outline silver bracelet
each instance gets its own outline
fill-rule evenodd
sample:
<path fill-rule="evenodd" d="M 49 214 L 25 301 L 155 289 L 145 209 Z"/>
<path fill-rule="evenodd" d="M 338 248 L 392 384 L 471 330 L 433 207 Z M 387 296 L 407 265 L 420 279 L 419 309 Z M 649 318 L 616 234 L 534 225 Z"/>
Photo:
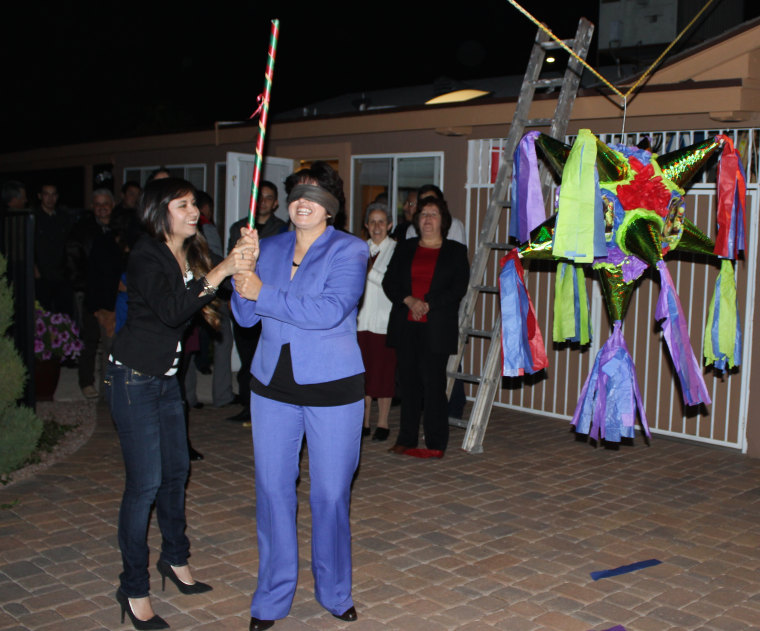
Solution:
<path fill-rule="evenodd" d="M 200 294 L 202 296 L 215 295 L 219 287 L 211 285 L 207 278 L 205 276 L 201 279 L 203 286 L 203 288 Z"/>

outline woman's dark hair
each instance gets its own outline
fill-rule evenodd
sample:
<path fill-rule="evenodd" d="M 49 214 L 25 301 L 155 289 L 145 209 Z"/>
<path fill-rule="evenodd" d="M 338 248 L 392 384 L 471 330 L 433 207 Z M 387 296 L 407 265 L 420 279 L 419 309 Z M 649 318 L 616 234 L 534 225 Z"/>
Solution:
<path fill-rule="evenodd" d="M 162 178 L 164 179 L 153 180 L 147 183 L 141 197 L 139 208 L 139 215 L 147 233 L 152 237 L 161 241 L 166 241 L 171 232 L 171 227 L 168 208 L 170 202 L 191 193 L 196 197 L 197 191 L 191 183 L 183 179 L 177 178 Z"/>
<path fill-rule="evenodd" d="M 148 182 L 154 181 L 158 175 L 162 173 L 166 173 L 170 177 L 172 177 L 170 172 L 168 168 L 163 166 L 160 166 L 149 174 L 147 181 Z M 168 179 L 166 178 L 158 178 L 161 179 Z"/>
<path fill-rule="evenodd" d="M 419 220 L 419 215 L 425 207 L 434 206 L 438 209 L 441 216 L 441 236 L 445 239 L 452 224 L 452 217 L 445 200 L 441 198 L 436 198 L 431 196 L 422 200 L 422 204 L 418 202 L 417 210 L 411 219 L 418 236 L 420 235 Z"/>
<path fill-rule="evenodd" d="M 196 203 L 199 209 L 206 205 L 210 206 L 213 210 L 214 206 L 214 202 L 213 199 L 209 194 L 204 191 L 197 191 L 196 196 Z"/>
<path fill-rule="evenodd" d="M 417 196 L 418 202 L 424 198 L 434 196 L 439 199 L 444 199 L 443 193 L 439 187 L 433 184 L 426 184 L 419 188 L 417 192 Z"/>
<path fill-rule="evenodd" d="M 345 215 L 345 197 L 343 189 L 343 182 L 340 176 L 327 162 L 321 161 L 316 161 L 308 168 L 303 168 L 287 177 L 285 181 L 285 185 L 286 193 L 289 195 L 292 189 L 298 184 L 314 181 L 322 188 L 326 190 L 336 197 L 339 203 L 339 208 L 336 214 L 341 214 Z M 333 217 L 328 213 L 327 221 L 328 225 L 332 224 Z"/>
<path fill-rule="evenodd" d="M 153 238 L 166 243 L 171 233 L 171 227 L 169 211 L 169 203 L 188 194 L 197 195 L 197 191 L 191 183 L 183 179 L 170 177 L 151 181 L 147 183 L 142 194 L 139 207 L 139 215 L 146 232 Z M 199 229 L 195 235 L 186 239 L 183 244 L 186 254 L 188 266 L 196 279 L 203 277 L 213 267 L 207 242 Z M 215 301 L 203 307 L 203 316 L 209 324 L 217 328 L 220 321 Z"/>

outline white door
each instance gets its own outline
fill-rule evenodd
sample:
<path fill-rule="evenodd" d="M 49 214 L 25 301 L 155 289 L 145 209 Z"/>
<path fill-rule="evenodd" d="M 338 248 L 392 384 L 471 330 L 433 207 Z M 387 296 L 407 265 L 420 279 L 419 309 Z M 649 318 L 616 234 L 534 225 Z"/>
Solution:
<path fill-rule="evenodd" d="M 225 225 L 229 226 L 242 217 L 247 216 L 250 202 L 251 188 L 255 155 L 228 151 L 227 156 L 226 176 Z M 293 172 L 294 161 L 289 159 L 270 157 L 265 157 L 262 178 L 270 181 L 277 185 L 280 204 L 275 214 L 284 220 L 288 220 L 287 206 L 284 185 L 285 178 Z M 232 355 L 232 370 L 237 371 L 240 367 L 239 355 L 235 351 Z M 229 233 L 226 229 L 224 237 L 224 251 L 227 252 L 227 242 L 229 238 Z"/>
<path fill-rule="evenodd" d="M 247 216 L 250 202 L 252 180 L 255 155 L 228 151 L 227 156 L 226 178 L 225 225 L 229 226 L 242 217 Z M 284 179 L 294 171 L 294 161 L 290 159 L 273 157 L 265 157 L 262 178 L 272 182 L 277 186 L 280 203 L 275 215 L 288 222 L 288 216 L 284 185 Z M 225 242 L 224 246 L 226 252 L 229 235 L 225 233 Z"/>

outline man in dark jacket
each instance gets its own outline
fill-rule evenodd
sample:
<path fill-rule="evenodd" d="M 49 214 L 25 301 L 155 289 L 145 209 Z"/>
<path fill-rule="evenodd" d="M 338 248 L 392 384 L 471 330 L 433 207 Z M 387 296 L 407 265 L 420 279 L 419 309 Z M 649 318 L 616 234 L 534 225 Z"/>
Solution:
<path fill-rule="evenodd" d="M 77 279 L 77 289 L 83 293 L 82 316 L 82 335 L 84 347 L 78 363 L 79 384 L 84 396 L 89 399 L 98 398 L 98 392 L 95 386 L 95 362 L 99 343 L 101 347 L 101 374 L 110 349 L 115 327 L 115 304 L 119 281 L 123 269 L 123 258 L 110 227 L 114 203 L 113 194 L 107 189 L 99 189 L 93 192 L 93 212 L 84 216 L 74 227 L 67 246 L 71 268 L 74 272 L 73 278 Z"/>

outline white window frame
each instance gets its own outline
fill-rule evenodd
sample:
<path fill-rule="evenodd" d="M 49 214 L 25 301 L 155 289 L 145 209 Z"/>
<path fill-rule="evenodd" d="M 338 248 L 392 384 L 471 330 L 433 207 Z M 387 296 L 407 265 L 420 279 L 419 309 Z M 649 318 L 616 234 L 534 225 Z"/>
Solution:
<path fill-rule="evenodd" d="M 357 160 L 383 159 L 392 159 L 391 172 L 391 189 L 389 197 L 389 209 L 392 213 L 395 220 L 398 204 L 397 194 L 398 186 L 398 163 L 399 159 L 415 158 L 440 158 L 440 169 L 438 182 L 431 182 L 443 190 L 443 186 L 445 167 L 445 153 L 442 151 L 429 151 L 425 152 L 391 153 L 365 154 L 360 154 L 352 155 L 351 160 L 350 200 L 356 200 L 354 187 L 355 177 L 355 166 Z M 354 207 L 349 214 L 351 226 L 348 228 L 353 231 Z"/>

